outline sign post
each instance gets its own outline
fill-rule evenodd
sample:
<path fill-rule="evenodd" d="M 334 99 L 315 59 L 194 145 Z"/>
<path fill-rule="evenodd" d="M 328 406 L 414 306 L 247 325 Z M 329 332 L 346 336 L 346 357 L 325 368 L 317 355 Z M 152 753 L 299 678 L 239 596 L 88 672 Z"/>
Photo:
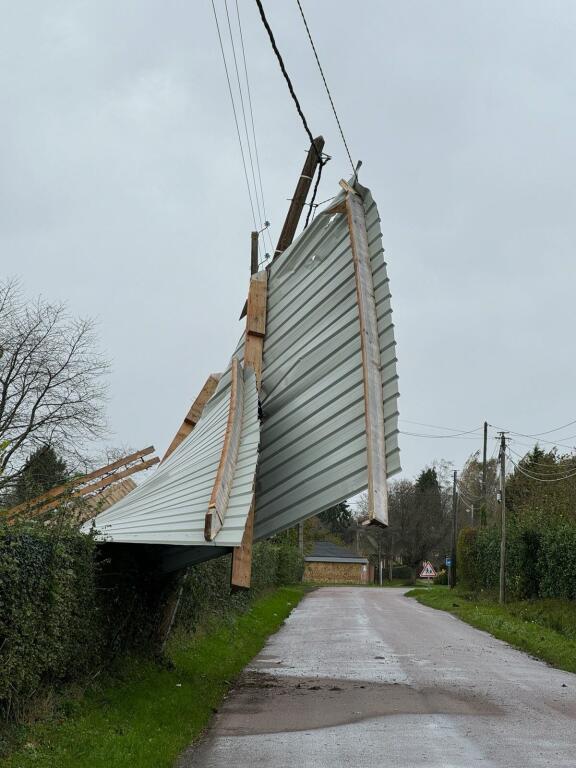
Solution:
<path fill-rule="evenodd" d="M 424 561 L 422 569 L 419 575 L 419 578 L 426 579 L 429 587 L 431 580 L 435 578 L 437 574 L 430 561 Z"/>

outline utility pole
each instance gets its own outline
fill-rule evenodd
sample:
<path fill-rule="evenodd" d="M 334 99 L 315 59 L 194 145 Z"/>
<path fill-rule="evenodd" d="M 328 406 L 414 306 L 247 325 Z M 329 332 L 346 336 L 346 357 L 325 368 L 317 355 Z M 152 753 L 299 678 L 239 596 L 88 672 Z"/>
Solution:
<path fill-rule="evenodd" d="M 483 454 L 482 477 L 482 486 L 483 506 L 481 512 L 481 519 L 480 521 L 481 527 L 485 527 L 487 520 L 487 448 L 488 424 L 485 420 L 484 424 L 483 437 Z"/>
<path fill-rule="evenodd" d="M 500 491 L 501 513 L 501 536 L 500 559 L 499 592 L 499 602 L 502 604 L 506 602 L 506 505 L 505 493 L 506 473 L 506 437 L 504 432 L 500 433 L 501 440 L 500 445 Z"/>
<path fill-rule="evenodd" d="M 298 524 L 298 546 L 299 550 L 302 555 L 304 554 L 304 523 L 302 522 Z"/>
<path fill-rule="evenodd" d="M 325 142 L 323 136 L 316 137 L 309 150 L 291 202 L 290 207 L 279 238 L 274 255 L 275 259 L 292 243 L 309 190 L 322 154 L 323 147 Z"/>
<path fill-rule="evenodd" d="M 251 273 L 252 275 L 256 274 L 259 270 L 258 245 L 259 235 L 259 231 L 251 231 Z"/>
<path fill-rule="evenodd" d="M 450 588 L 454 588 L 456 585 L 456 560 L 457 538 L 457 470 L 454 469 L 453 476 L 452 516 L 452 531 L 451 554 L 451 565 L 449 573 L 449 584 Z"/>

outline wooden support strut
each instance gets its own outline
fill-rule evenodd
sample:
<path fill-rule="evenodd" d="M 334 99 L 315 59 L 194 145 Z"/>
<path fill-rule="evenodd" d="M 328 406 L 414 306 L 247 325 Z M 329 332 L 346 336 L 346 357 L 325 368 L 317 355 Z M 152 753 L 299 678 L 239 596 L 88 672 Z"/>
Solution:
<path fill-rule="evenodd" d="M 222 527 L 231 491 L 239 448 L 242 429 L 244 398 L 244 386 L 243 371 L 238 357 L 233 357 L 231 368 L 231 383 L 230 402 L 225 437 L 219 464 L 205 519 L 205 529 L 204 534 L 206 541 L 212 541 Z"/>
<path fill-rule="evenodd" d="M 163 457 L 161 462 L 165 461 L 192 431 L 198 422 L 205 406 L 214 393 L 221 377 L 221 373 L 212 373 L 207 379 L 198 395 L 194 401 L 175 436 Z"/>
<path fill-rule="evenodd" d="M 368 517 L 371 522 L 388 525 L 388 507 L 386 473 L 386 458 L 384 424 L 384 413 L 381 364 L 376 308 L 364 205 L 361 197 L 354 189 L 348 188 L 346 199 L 346 207 L 354 265 L 360 326 L 365 408 L 368 476 Z"/>
<path fill-rule="evenodd" d="M 44 502 L 48 502 L 58 497 L 68 494 L 79 485 L 83 485 L 93 480 L 98 478 L 154 452 L 154 446 L 150 446 L 124 457 L 89 473 L 75 478 L 64 484 L 55 487 L 31 500 L 22 503 L 7 510 L 7 517 L 10 518 L 24 511 L 29 511 L 35 513 L 37 507 L 42 506 Z M 155 464 L 160 460 L 156 459 Z"/>
<path fill-rule="evenodd" d="M 259 393 L 261 388 L 263 347 L 266 324 L 267 272 L 263 270 L 252 277 L 250 284 L 247 306 L 247 313 L 246 336 L 244 354 L 244 365 L 253 367 L 256 377 L 256 384 Z M 233 549 L 231 580 L 232 589 L 246 589 L 250 587 L 251 577 L 253 534 L 255 507 L 255 496 L 254 492 L 242 539 L 240 546 Z"/>

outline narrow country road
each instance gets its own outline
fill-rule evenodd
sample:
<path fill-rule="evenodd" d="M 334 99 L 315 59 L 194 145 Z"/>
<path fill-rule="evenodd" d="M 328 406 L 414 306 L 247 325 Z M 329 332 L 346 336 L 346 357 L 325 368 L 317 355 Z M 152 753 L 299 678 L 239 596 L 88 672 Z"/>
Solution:
<path fill-rule="evenodd" d="M 427 608 L 404 596 L 404 590 L 336 587 L 327 587 L 309 594 L 246 670 L 223 705 L 204 739 L 181 758 L 180 768 L 242 768 L 252 766 L 308 768 L 366 767 L 397 768 L 574 768 L 576 764 L 576 675 L 557 671 L 445 613 Z"/>

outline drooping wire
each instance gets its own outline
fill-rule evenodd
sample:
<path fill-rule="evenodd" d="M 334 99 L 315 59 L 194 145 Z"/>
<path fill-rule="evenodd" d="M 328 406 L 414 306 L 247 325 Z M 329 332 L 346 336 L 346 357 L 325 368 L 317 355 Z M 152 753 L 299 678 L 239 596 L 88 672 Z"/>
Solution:
<path fill-rule="evenodd" d="M 313 40 L 300 0 L 296 0 L 315 58 L 324 84 L 325 89 L 329 99 L 336 122 L 352 169 L 352 173 L 355 174 L 356 170 L 352 158 L 335 106 L 332 96 L 325 77 L 323 69 L 320 62 L 316 47 Z"/>
<path fill-rule="evenodd" d="M 261 168 L 255 126 L 254 113 L 251 95 L 251 91 L 247 63 L 239 6 L 238 0 L 235 0 L 236 9 L 243 61 L 251 123 L 253 140 L 260 193 L 262 204 L 262 208 L 265 222 L 268 221 L 262 179 Z M 274 250 L 270 225 L 266 229 L 271 251 L 272 254 Z"/>
<path fill-rule="evenodd" d="M 222 58 L 224 65 L 228 87 L 233 112 L 237 135 L 239 143 L 247 190 L 253 219 L 254 229 L 257 230 L 256 218 L 248 176 L 246 161 L 241 136 L 233 93 L 226 59 L 224 49 L 217 13 L 214 0 L 211 0 L 212 7 L 219 41 Z"/>
<path fill-rule="evenodd" d="M 314 148 L 320 165 L 322 165 L 323 159 L 314 142 L 314 138 L 311 132 L 307 121 L 295 92 L 293 85 L 285 67 L 284 62 L 277 46 L 274 35 L 267 19 L 261 0 L 256 0 L 262 22 L 268 34 L 269 39 L 290 93 L 309 139 L 311 144 Z"/>
<path fill-rule="evenodd" d="M 509 454 L 508 457 L 518 472 L 524 475 L 528 478 L 538 482 L 542 482 L 547 483 L 564 481 L 576 476 L 576 471 L 561 477 L 552 478 L 546 477 L 546 478 L 537 476 L 527 471 L 517 463 L 514 460 Z"/>
<path fill-rule="evenodd" d="M 315 209 L 315 198 L 316 198 L 322 174 L 323 162 L 321 161 L 318 165 L 316 180 L 311 200 L 309 204 L 307 216 L 305 222 L 304 229 L 307 228 L 312 214 Z"/>

